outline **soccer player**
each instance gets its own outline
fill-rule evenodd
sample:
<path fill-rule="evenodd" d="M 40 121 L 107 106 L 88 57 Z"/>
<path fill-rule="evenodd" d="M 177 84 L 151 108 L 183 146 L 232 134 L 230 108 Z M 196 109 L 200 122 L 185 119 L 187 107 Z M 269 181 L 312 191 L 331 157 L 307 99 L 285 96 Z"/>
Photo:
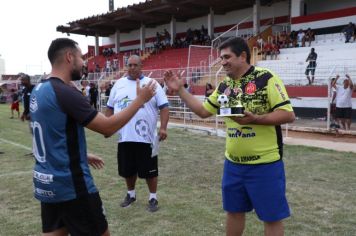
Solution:
<path fill-rule="evenodd" d="M 72 84 L 72 80 L 81 80 L 83 62 L 81 50 L 76 42 L 66 37 L 53 40 L 48 50 L 48 56 L 52 69 L 50 77 L 36 86 L 32 91 L 30 102 L 31 125 L 33 133 L 33 151 L 36 160 L 33 173 L 34 195 L 41 203 L 42 230 L 44 235 L 109 235 L 108 225 L 99 193 L 94 183 L 88 164 L 100 169 L 104 164 L 101 158 L 87 153 L 84 126 L 106 136 L 110 136 L 127 123 L 132 117 L 155 93 L 155 83 L 148 83 L 144 89 L 137 86 L 137 96 L 127 108 L 109 118 L 98 112 L 90 106 L 89 101 Z"/>
<path fill-rule="evenodd" d="M 150 213 L 158 210 L 157 190 L 158 172 L 158 149 L 159 141 L 164 141 L 167 137 L 167 127 L 169 116 L 168 100 L 161 86 L 157 86 L 157 94 L 138 111 L 135 115 L 119 132 L 117 160 L 118 158 L 118 169 L 119 175 L 125 178 L 128 191 L 124 200 L 120 205 L 126 208 L 136 201 L 136 197 L 135 186 L 137 177 L 146 179 L 147 184 L 150 192 L 147 209 Z M 133 55 L 128 60 L 128 76 L 120 79 L 116 82 L 111 91 L 107 105 L 106 115 L 110 116 L 126 108 L 136 97 L 135 88 L 135 80 L 139 79 L 141 86 L 144 86 L 153 79 L 143 76 L 142 71 L 142 63 L 139 56 Z M 158 113 L 160 116 L 160 128 L 157 137 L 157 127 Z"/>
<path fill-rule="evenodd" d="M 284 235 L 284 230 L 282 220 L 290 216 L 290 212 L 285 193 L 285 180 L 284 165 L 282 159 L 283 151 L 282 134 L 280 125 L 294 120 L 295 116 L 283 83 L 274 73 L 266 69 L 250 66 L 250 53 L 247 43 L 241 38 L 232 38 L 222 43 L 219 48 L 222 65 L 228 76 L 220 83 L 213 93 L 203 103 L 185 90 L 181 79 L 170 71 L 165 72 L 164 76 L 167 86 L 178 94 L 190 109 L 202 118 L 209 117 L 217 113 L 219 106 L 217 99 L 220 94 L 228 95 L 230 107 L 236 105 L 240 102 L 236 99 L 240 95 L 242 104 L 245 108 L 244 117 L 236 117 L 230 116 L 225 118 L 226 130 L 226 149 L 222 185 L 223 207 L 227 213 L 226 228 L 226 235 L 242 235 L 245 227 L 245 213 L 254 209 L 260 220 L 264 222 L 265 235 L 269 236 Z"/>

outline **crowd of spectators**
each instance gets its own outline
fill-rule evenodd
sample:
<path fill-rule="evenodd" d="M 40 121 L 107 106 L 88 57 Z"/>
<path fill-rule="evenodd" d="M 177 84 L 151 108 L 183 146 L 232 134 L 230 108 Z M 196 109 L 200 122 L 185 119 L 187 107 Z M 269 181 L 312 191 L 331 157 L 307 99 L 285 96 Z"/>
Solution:
<path fill-rule="evenodd" d="M 173 48 L 181 48 L 188 47 L 192 44 L 197 45 L 210 45 L 211 41 L 210 37 L 208 34 L 208 30 L 202 25 L 200 29 L 195 29 L 193 30 L 190 28 L 186 31 L 185 36 L 176 35 L 173 41 L 173 43 L 171 43 L 171 35 L 165 28 L 163 33 L 157 32 L 156 31 L 156 36 L 154 44 L 154 49 L 157 53 L 162 50 L 168 48 L 172 47 Z"/>
<path fill-rule="evenodd" d="M 298 31 L 294 31 L 289 32 L 283 31 L 277 33 L 272 36 L 268 37 L 268 40 L 265 40 L 259 35 L 254 46 L 258 48 L 258 55 L 262 55 L 262 59 L 266 60 L 269 55 L 271 60 L 276 59 L 280 52 L 280 48 L 303 47 L 305 47 L 307 42 L 309 47 L 311 46 L 311 42 L 315 40 L 315 34 L 311 28 L 309 28 L 306 30 L 301 29 Z"/>

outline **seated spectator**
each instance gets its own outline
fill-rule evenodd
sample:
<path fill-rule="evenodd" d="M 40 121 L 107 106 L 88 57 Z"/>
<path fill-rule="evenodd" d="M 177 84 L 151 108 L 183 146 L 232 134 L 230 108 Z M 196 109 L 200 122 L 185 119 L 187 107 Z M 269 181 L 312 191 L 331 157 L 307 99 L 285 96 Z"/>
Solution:
<path fill-rule="evenodd" d="M 272 44 L 268 42 L 266 44 L 265 42 L 262 53 L 264 61 L 265 60 L 267 60 L 267 56 L 270 55 L 271 55 L 272 49 Z"/>
<path fill-rule="evenodd" d="M 305 43 L 303 39 L 304 39 L 305 35 L 304 31 L 301 29 L 300 29 L 297 35 L 297 40 L 299 48 L 300 46 L 303 47 L 305 46 Z"/>
<path fill-rule="evenodd" d="M 297 32 L 293 30 L 293 31 L 290 32 L 289 36 L 290 42 L 292 47 L 296 47 L 297 45 Z"/>
<path fill-rule="evenodd" d="M 278 38 L 278 43 L 281 49 L 282 48 L 287 48 L 289 43 L 288 35 L 287 35 L 286 31 L 282 31 Z"/>
<path fill-rule="evenodd" d="M 345 36 L 345 43 L 349 43 L 350 40 L 353 34 L 354 34 L 355 28 L 354 24 L 352 22 L 348 22 L 350 23 L 343 29 L 343 32 Z"/>
<path fill-rule="evenodd" d="M 166 47 L 170 46 L 171 42 L 170 44 L 171 38 L 171 36 L 169 32 L 165 29 L 164 30 L 164 46 Z"/>
<path fill-rule="evenodd" d="M 308 28 L 306 34 L 305 32 L 305 36 L 304 36 L 302 44 L 305 45 L 305 42 L 309 42 L 309 46 L 308 44 L 309 48 L 311 45 L 311 41 L 314 41 L 315 39 L 314 32 L 310 29 L 312 28 Z"/>
<path fill-rule="evenodd" d="M 273 56 L 276 61 L 277 59 L 277 57 L 280 53 L 279 47 L 277 43 L 272 43 L 271 48 L 271 60 L 273 60 Z"/>

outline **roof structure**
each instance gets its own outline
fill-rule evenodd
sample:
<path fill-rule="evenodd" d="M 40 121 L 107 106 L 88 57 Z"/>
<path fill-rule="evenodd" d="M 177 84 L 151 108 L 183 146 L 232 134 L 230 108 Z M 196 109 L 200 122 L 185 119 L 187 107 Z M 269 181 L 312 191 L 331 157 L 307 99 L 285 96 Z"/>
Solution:
<path fill-rule="evenodd" d="M 208 15 L 211 8 L 217 15 L 226 13 L 235 10 L 249 8 L 255 4 L 255 0 L 146 0 L 146 2 L 136 4 L 123 8 L 118 8 L 117 10 L 103 14 L 89 17 L 75 21 L 69 22 L 67 27 L 62 25 L 57 27 L 57 31 L 64 33 L 70 33 L 89 36 L 93 36 L 97 35 L 103 37 L 107 37 L 114 34 L 118 29 L 122 33 L 127 33 L 133 30 L 139 29 L 143 24 L 148 28 L 169 23 L 173 16 L 177 22 L 184 22 L 190 19 Z M 261 5 L 270 4 L 278 0 L 261 0 Z"/>

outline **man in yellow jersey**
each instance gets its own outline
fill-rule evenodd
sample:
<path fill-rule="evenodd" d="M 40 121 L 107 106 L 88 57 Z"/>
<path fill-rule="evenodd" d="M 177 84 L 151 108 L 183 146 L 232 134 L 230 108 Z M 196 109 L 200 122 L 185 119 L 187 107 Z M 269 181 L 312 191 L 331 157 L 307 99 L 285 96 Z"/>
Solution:
<path fill-rule="evenodd" d="M 205 102 L 201 102 L 184 89 L 182 80 L 170 71 L 165 72 L 165 81 L 169 89 L 176 92 L 193 112 L 203 118 L 209 117 L 216 113 L 220 107 L 217 101 L 219 95 L 224 94 L 228 96 L 230 106 L 236 106 L 240 97 L 241 103 L 245 108 L 244 117 L 236 117 L 230 116 L 225 118 L 226 127 L 226 145 L 224 169 L 222 185 L 223 208 L 227 212 L 226 229 L 226 235 L 243 235 L 245 223 L 245 213 L 254 209 L 260 220 L 264 222 L 266 236 L 271 235 L 276 236 L 284 234 L 283 219 L 291 216 L 285 193 L 285 180 L 284 165 L 282 160 L 283 150 L 282 134 L 280 125 L 286 123 L 294 121 L 295 116 L 283 83 L 274 73 L 266 69 L 250 66 L 250 53 L 247 43 L 241 38 L 232 38 L 222 43 L 219 48 L 222 65 L 228 76 L 223 80 Z"/>

